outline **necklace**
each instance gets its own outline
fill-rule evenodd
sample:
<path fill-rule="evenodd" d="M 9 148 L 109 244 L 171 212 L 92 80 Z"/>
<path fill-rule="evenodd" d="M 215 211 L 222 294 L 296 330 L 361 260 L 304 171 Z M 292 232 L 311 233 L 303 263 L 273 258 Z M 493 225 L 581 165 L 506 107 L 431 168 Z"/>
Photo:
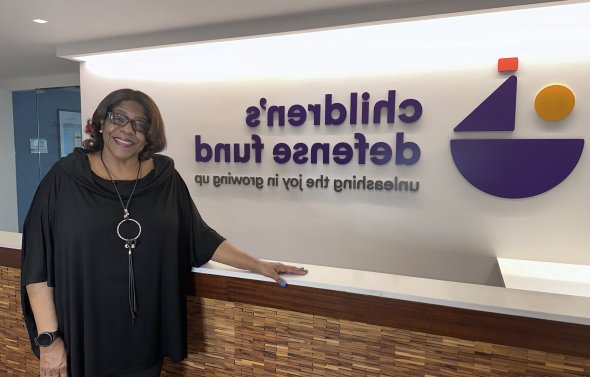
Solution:
<path fill-rule="evenodd" d="M 131 218 L 128 209 L 129 204 L 136 188 L 139 178 L 141 166 L 141 160 L 139 161 L 139 165 L 137 175 L 133 189 L 127 201 L 126 206 L 123 202 L 122 198 L 114 181 L 107 168 L 102 155 L 102 149 L 101 152 L 101 161 L 114 187 L 123 209 L 123 218 L 117 227 L 117 234 L 125 243 L 125 248 L 128 249 L 129 263 L 129 301 L 133 325 L 136 317 L 137 307 L 137 302 L 135 288 L 133 265 L 132 250 L 137 246 L 137 240 L 141 234 L 141 226 L 139 222 Z M 120 233 L 120 226 L 126 222 L 134 222 L 138 227 L 138 234 L 133 238 L 125 238 Z"/>

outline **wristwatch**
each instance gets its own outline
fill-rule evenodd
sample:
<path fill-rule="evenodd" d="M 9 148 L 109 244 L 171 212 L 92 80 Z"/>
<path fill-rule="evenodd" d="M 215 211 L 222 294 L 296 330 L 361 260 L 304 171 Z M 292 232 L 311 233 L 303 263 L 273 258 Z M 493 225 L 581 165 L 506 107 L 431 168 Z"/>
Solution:
<path fill-rule="evenodd" d="M 44 332 L 38 335 L 34 340 L 36 345 L 40 347 L 47 347 L 51 345 L 58 337 L 61 337 L 61 332 L 58 330 L 54 332 Z"/>

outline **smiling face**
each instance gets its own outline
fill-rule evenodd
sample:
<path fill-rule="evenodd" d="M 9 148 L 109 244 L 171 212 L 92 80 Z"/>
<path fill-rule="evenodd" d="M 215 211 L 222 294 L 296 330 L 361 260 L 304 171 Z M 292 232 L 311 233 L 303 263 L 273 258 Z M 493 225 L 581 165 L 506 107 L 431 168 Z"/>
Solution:
<path fill-rule="evenodd" d="M 114 158 L 122 162 L 132 159 L 137 160 L 140 152 L 144 149 L 146 142 L 145 134 L 134 130 L 130 122 L 121 127 L 116 125 L 111 122 L 108 116 L 102 123 L 103 137 L 104 144 L 103 153 L 105 156 L 110 155 Z M 145 111 L 142 105 L 134 101 L 124 101 L 112 109 L 112 113 L 120 114 L 133 121 L 148 121 Z"/>

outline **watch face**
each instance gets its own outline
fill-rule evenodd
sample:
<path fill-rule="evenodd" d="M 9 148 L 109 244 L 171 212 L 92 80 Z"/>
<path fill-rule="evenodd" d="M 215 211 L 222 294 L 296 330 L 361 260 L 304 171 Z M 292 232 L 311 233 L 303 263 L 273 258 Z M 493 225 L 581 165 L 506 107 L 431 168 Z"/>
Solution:
<path fill-rule="evenodd" d="M 38 336 L 37 341 L 40 347 L 45 347 L 49 346 L 52 342 L 53 339 L 52 336 L 46 333 L 43 333 Z"/>

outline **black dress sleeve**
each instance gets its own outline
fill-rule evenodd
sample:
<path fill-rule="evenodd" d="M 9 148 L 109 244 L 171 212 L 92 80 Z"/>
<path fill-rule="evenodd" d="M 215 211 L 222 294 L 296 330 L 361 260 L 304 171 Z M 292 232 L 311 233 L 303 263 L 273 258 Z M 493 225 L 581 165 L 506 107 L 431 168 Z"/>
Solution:
<path fill-rule="evenodd" d="M 54 250 L 54 234 L 56 201 L 59 188 L 59 164 L 55 164 L 41 182 L 36 192 L 24 223 L 21 252 L 21 302 L 25 321 L 28 331 L 33 352 L 36 356 L 40 357 L 39 347 L 35 345 L 34 338 L 38 335 L 34 317 L 27 291 L 25 286 L 46 281 L 48 286 L 55 287 Z"/>
<path fill-rule="evenodd" d="M 54 260 L 54 232 L 55 206 L 59 185 L 59 166 L 54 166 L 47 174 L 41 182 L 36 192 L 23 225 L 23 232 L 21 252 L 21 286 L 47 281 L 47 285 L 55 288 Z"/>
<path fill-rule="evenodd" d="M 196 207 L 184 182 L 178 173 L 175 171 L 176 179 L 180 179 L 182 190 L 180 197 L 186 221 L 189 252 L 190 256 L 190 263 L 192 267 L 198 267 L 208 262 L 213 256 L 218 247 L 225 239 L 205 223 Z"/>

